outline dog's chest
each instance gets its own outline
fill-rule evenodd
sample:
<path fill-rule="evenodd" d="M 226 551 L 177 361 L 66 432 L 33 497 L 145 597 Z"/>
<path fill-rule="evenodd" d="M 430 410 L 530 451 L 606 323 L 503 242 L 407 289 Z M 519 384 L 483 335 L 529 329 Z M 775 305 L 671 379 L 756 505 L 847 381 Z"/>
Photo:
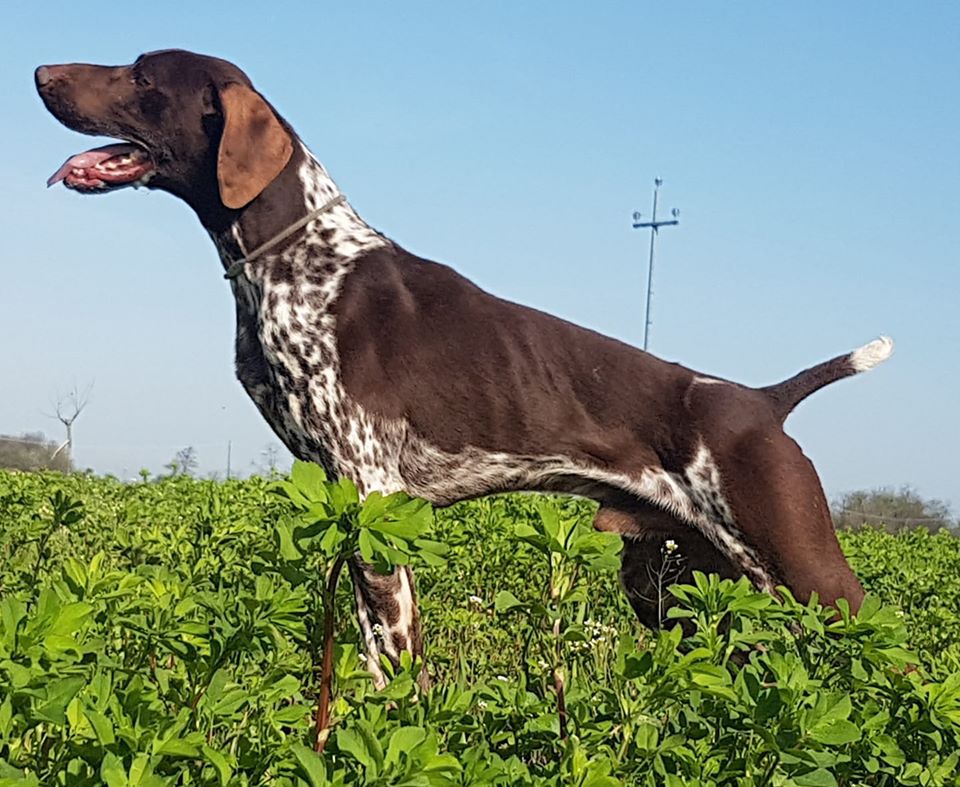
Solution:
<path fill-rule="evenodd" d="M 397 465 L 402 439 L 395 426 L 368 413 L 349 397 L 342 382 L 336 340 L 336 322 L 331 307 L 351 266 L 345 264 L 334 269 L 330 266 L 324 276 L 291 276 L 281 281 L 268 278 L 255 283 L 243 278 L 236 283 L 237 314 L 236 375 L 269 424 L 295 456 L 322 464 L 333 475 L 350 477 L 362 491 L 394 491 L 403 487 Z"/>

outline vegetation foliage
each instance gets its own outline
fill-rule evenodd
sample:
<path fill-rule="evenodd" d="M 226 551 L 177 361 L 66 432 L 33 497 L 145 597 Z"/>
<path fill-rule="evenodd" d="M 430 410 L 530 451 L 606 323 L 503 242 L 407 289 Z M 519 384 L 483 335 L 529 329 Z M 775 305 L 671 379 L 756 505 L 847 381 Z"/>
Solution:
<path fill-rule="evenodd" d="M 616 584 L 617 539 L 592 530 L 592 507 L 582 501 L 536 496 L 491 497 L 433 513 L 425 503 L 400 496 L 359 498 L 349 483 L 331 483 L 313 466 L 298 465 L 290 479 L 213 482 L 178 476 L 133 485 L 82 475 L 0 473 L 0 785 L 371 785 L 748 785 L 960 785 L 960 615 L 960 543 L 947 533 L 862 531 L 841 533 L 845 550 L 871 594 L 857 617 L 754 592 L 748 585 L 697 575 L 695 584 L 668 589 L 681 601 L 658 634 L 637 625 Z M 402 659 L 385 690 L 375 692 L 359 651 L 348 575 L 325 597 L 334 563 L 356 548 L 382 569 L 409 562 L 416 567 L 433 688 L 424 692 L 417 681 L 423 665 Z M 324 623 L 338 624 L 325 748 L 319 755 L 316 711 L 323 663 Z M 681 617 L 692 622 L 690 637 L 682 636 Z"/>

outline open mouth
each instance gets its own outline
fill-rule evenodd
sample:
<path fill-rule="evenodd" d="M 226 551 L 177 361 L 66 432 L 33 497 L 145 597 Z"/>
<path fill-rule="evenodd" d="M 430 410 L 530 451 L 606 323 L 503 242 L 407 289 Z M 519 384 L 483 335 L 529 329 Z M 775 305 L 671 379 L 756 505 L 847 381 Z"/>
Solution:
<path fill-rule="evenodd" d="M 70 157 L 47 181 L 48 187 L 62 181 L 69 188 L 83 192 L 94 192 L 110 190 L 130 185 L 135 187 L 146 184 L 155 172 L 155 166 L 146 150 L 138 145 L 129 143 L 115 143 L 92 149 Z"/>

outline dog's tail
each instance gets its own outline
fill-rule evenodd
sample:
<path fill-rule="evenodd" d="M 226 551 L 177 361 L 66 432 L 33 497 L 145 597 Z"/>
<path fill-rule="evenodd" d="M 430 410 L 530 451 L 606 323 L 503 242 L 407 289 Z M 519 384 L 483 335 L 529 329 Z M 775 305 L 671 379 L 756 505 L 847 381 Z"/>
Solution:
<path fill-rule="evenodd" d="M 883 336 L 851 352 L 811 367 L 780 383 L 759 389 L 771 399 L 782 422 L 799 403 L 816 391 L 834 382 L 869 370 L 888 359 L 893 351 L 893 341 L 888 337 Z"/>

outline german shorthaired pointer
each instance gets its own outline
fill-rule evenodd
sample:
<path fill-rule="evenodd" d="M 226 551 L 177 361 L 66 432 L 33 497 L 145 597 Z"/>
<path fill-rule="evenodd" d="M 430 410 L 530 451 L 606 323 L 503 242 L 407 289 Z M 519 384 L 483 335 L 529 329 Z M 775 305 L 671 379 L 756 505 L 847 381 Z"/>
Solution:
<path fill-rule="evenodd" d="M 820 483 L 810 462 L 781 426 L 799 401 L 829 383 L 871 368 L 891 355 L 892 343 L 886 337 L 760 390 L 703 375 L 541 312 L 491 296 L 446 266 L 416 257 L 370 227 L 345 201 L 328 173 L 238 67 L 219 59 L 176 50 L 148 53 L 127 66 L 55 65 L 37 68 L 36 85 L 48 111 L 72 130 L 124 140 L 71 157 L 50 180 L 86 194 L 138 184 L 176 194 L 194 210 L 217 247 L 237 302 L 236 367 L 239 379 L 267 421 L 294 454 L 353 480 L 362 492 L 404 490 L 441 506 L 480 495 L 515 490 L 560 491 L 599 500 L 596 527 L 624 535 L 623 583 L 641 620 L 657 625 L 643 567 L 657 558 L 664 539 L 674 539 L 687 559 L 686 567 L 746 576 L 766 591 L 781 583 L 802 599 L 816 591 L 827 604 L 844 597 L 857 609 L 864 593 L 841 553 Z M 375 679 L 382 685 L 379 654 L 395 659 L 401 650 L 423 652 L 412 574 L 404 569 L 383 577 L 358 562 L 352 566 L 359 617 Z"/>

